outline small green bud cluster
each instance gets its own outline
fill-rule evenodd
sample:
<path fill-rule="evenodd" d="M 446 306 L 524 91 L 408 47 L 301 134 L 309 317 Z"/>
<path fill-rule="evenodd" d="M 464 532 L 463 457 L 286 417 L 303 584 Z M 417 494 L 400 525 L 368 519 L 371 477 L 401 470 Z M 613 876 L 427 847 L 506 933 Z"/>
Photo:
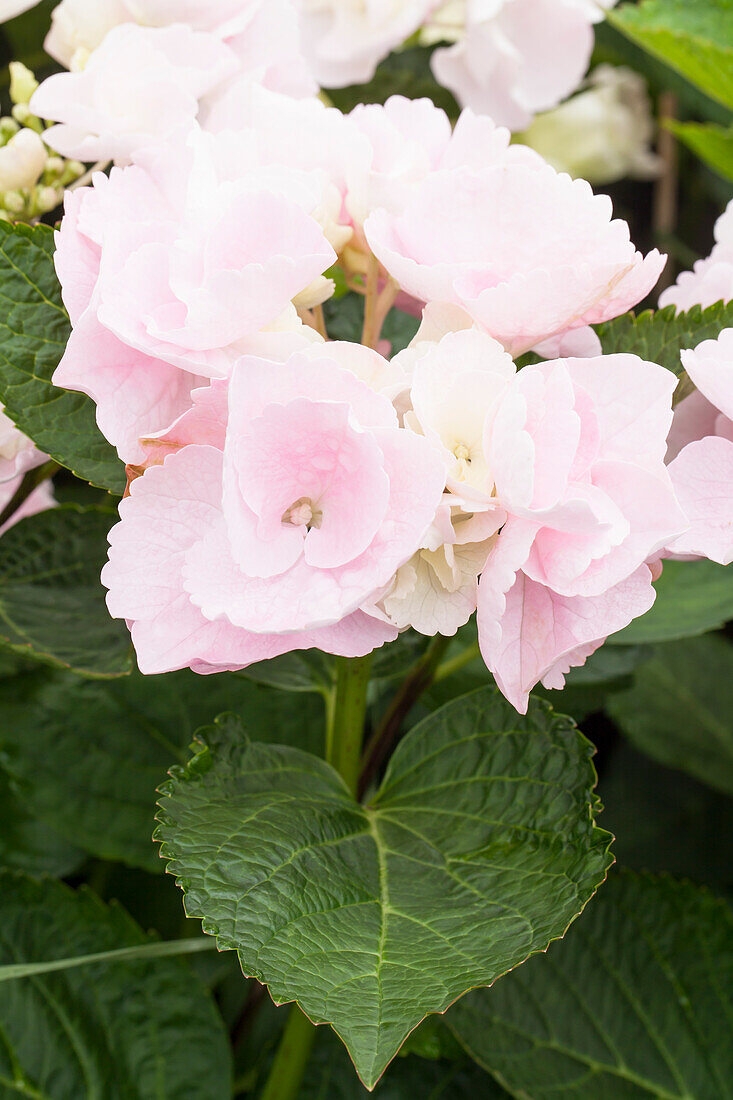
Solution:
<path fill-rule="evenodd" d="M 29 104 L 38 84 L 33 73 L 19 61 L 10 64 L 10 95 L 13 105 L 11 114 L 0 118 L 0 220 L 14 222 L 33 222 L 61 205 L 65 188 L 80 178 L 86 169 L 82 163 L 61 157 L 48 148 L 42 139 L 48 124 L 32 114 Z"/>

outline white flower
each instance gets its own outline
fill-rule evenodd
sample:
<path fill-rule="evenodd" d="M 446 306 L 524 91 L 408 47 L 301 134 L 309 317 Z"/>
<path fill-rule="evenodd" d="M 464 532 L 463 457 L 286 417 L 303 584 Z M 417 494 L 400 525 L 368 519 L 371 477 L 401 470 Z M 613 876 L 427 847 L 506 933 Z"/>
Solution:
<path fill-rule="evenodd" d="M 478 579 L 496 539 L 497 533 L 505 518 L 504 513 L 497 511 L 468 515 L 451 506 L 447 497 L 437 518 L 447 529 L 441 536 L 443 540 L 437 547 L 426 546 L 397 571 L 393 584 L 377 606 L 399 630 L 410 627 L 427 636 L 442 635 L 453 636 L 459 628 L 467 623 L 477 604 Z"/>
<path fill-rule="evenodd" d="M 589 78 L 586 88 L 553 110 L 537 116 L 521 137 L 522 141 L 533 148 L 558 170 L 585 179 L 594 184 L 607 184 L 625 177 L 651 178 L 658 173 L 659 159 L 649 148 L 656 129 L 644 78 L 629 68 L 601 65 L 596 68 Z"/>
<path fill-rule="evenodd" d="M 35 6 L 40 0 L 0 0 L 0 23 L 7 21 Z"/>
<path fill-rule="evenodd" d="M 27 190 L 34 187 L 45 168 L 48 154 L 43 142 L 36 132 L 28 128 L 23 128 L 9 140 L 7 144 L 0 148 L 0 192 Z"/>

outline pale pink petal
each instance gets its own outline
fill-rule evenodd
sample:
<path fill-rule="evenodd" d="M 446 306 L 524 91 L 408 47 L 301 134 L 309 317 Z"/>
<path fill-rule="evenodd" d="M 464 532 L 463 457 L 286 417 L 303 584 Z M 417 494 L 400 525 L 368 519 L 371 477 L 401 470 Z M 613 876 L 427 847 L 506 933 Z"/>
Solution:
<path fill-rule="evenodd" d="M 704 556 L 725 566 L 733 562 L 733 443 L 728 439 L 709 437 L 686 445 L 669 466 L 669 471 L 679 502 L 690 524 L 690 529 L 669 544 L 669 550 L 676 554 Z"/>
<path fill-rule="evenodd" d="M 549 165 L 506 164 L 476 172 L 464 169 L 434 172 L 416 187 L 407 208 L 396 214 L 377 209 L 365 222 L 366 238 L 383 265 L 407 293 L 425 301 L 453 301 L 461 305 L 515 356 L 552 337 L 619 315 L 638 302 L 654 285 L 666 260 L 655 251 L 643 258 L 630 243 L 627 224 L 611 220 L 612 208 L 606 196 L 593 196 L 588 183 L 557 174 Z"/>
<path fill-rule="evenodd" d="M 562 688 L 565 674 L 571 667 L 582 664 L 609 634 L 616 632 L 650 609 L 655 599 L 651 570 L 644 564 L 631 576 L 618 585 L 593 598 L 560 596 L 520 572 L 506 597 L 503 612 L 496 618 L 496 602 L 490 595 L 491 573 L 484 572 L 479 589 L 479 638 L 482 654 L 501 691 L 520 713 L 526 713 L 530 691 L 541 680 L 553 688 Z"/>
<path fill-rule="evenodd" d="M 48 480 L 37 486 L 6 523 L 0 527 L 0 536 L 22 520 L 52 508 L 56 505 L 52 482 Z M 0 512 L 10 503 L 22 480 L 22 474 L 15 479 L 0 483 Z"/>
<path fill-rule="evenodd" d="M 687 527 L 687 520 L 677 501 L 668 473 L 661 464 L 656 473 L 627 462 L 596 462 L 593 471 L 593 486 L 611 503 L 618 518 L 609 531 L 608 542 L 603 542 L 604 531 L 601 524 L 586 534 L 573 535 L 560 531 L 540 533 L 524 569 L 532 578 L 568 596 L 598 596 L 630 575 L 644 562 L 651 558 Z M 609 515 L 605 521 L 610 524 L 613 518 Z"/>
<path fill-rule="evenodd" d="M 688 443 L 713 435 L 719 434 L 716 429 L 720 415 L 718 411 L 697 389 L 683 400 L 674 411 L 672 426 L 668 438 L 667 461 L 671 462 Z"/>
<path fill-rule="evenodd" d="M 546 340 L 535 346 L 534 351 L 539 355 L 548 360 L 574 357 L 585 358 L 599 356 L 603 353 L 600 339 L 592 327 L 588 326 L 561 333 Z"/>
<path fill-rule="evenodd" d="M 132 636 L 141 670 L 150 675 L 188 666 L 201 673 L 239 668 L 299 648 L 317 648 L 347 656 L 360 656 L 397 636 L 395 628 L 359 611 L 329 630 L 278 636 L 248 633 L 232 625 L 224 616 L 217 622 L 207 621 L 183 591 L 181 569 L 186 551 L 221 519 L 221 455 L 211 447 L 190 446 L 167 458 L 164 465 L 153 467 L 132 483 L 130 496 L 120 504 L 121 521 L 110 531 L 110 555 L 101 577 L 108 591 L 108 605 L 112 616 L 132 621 Z"/>
<path fill-rule="evenodd" d="M 384 467 L 390 482 L 391 495 L 385 521 L 366 552 L 347 564 L 331 570 L 312 567 L 302 558 L 289 570 L 272 579 L 246 578 L 231 556 L 224 524 L 188 552 L 184 573 L 186 589 L 207 618 L 215 619 L 224 614 L 248 630 L 286 632 L 330 625 L 354 611 L 390 581 L 395 571 L 419 549 L 440 502 L 444 485 L 444 470 L 440 454 L 424 439 L 399 429 L 375 429 L 373 433 L 384 455 Z M 238 572 L 241 582 L 235 590 L 234 577 Z"/>
<path fill-rule="evenodd" d="M 599 456 L 606 459 L 616 459 L 656 465 L 664 459 L 665 443 L 672 421 L 672 399 L 678 380 L 671 371 L 631 354 L 615 354 L 590 358 L 565 360 L 565 366 L 575 385 L 592 396 L 593 410 L 599 429 Z M 551 365 L 536 368 L 549 373 Z"/>
<path fill-rule="evenodd" d="M 60 387 L 85 393 L 95 401 L 97 406 L 97 422 L 103 434 L 117 449 L 121 459 L 126 463 L 136 464 L 144 460 L 146 451 L 140 439 L 160 431 L 182 414 L 191 404 L 191 392 L 202 380 L 156 358 L 150 358 L 124 344 L 99 324 L 92 307 L 81 317 L 72 331 L 64 354 L 53 376 L 54 384 Z"/>
<path fill-rule="evenodd" d="M 82 188 L 76 191 L 66 191 L 64 201 L 64 216 L 55 237 L 56 249 L 54 255 L 54 263 L 62 288 L 62 297 L 72 324 L 76 324 L 90 303 L 99 274 L 100 260 L 100 247 L 82 232 L 82 206 L 96 195 L 92 189 Z"/>
<path fill-rule="evenodd" d="M 704 341 L 693 350 L 684 350 L 681 354 L 682 361 L 687 373 L 699 391 L 719 410 L 729 419 L 733 420 L 733 327 L 722 331 L 716 339 Z"/>

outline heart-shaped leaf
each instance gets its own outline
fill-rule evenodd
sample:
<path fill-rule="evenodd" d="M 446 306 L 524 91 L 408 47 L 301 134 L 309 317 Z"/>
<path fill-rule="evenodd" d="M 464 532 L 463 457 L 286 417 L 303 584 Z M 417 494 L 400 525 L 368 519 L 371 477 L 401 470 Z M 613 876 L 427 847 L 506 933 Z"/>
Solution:
<path fill-rule="evenodd" d="M 441 1012 L 469 988 L 491 982 L 563 933 L 607 874 L 609 834 L 594 826 L 592 747 L 572 723 L 538 700 L 522 718 L 491 688 L 455 700 L 414 728 L 397 748 L 380 789 L 367 807 L 356 802 L 336 772 L 327 763 L 295 749 L 249 742 L 240 721 L 227 717 L 205 732 L 205 746 L 187 767 L 175 769 L 163 790 L 157 836 L 184 893 L 188 915 L 200 917 L 222 947 L 238 949 L 244 972 L 267 984 L 276 1003 L 295 1000 L 315 1023 L 331 1023 L 346 1045 L 364 1084 L 371 1089 L 412 1029 L 430 1012 Z"/>

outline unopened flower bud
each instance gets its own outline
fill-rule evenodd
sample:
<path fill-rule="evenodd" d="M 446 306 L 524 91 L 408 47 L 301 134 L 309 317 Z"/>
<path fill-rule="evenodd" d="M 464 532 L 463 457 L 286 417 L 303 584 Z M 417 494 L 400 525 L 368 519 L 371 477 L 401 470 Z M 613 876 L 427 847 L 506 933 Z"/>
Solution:
<path fill-rule="evenodd" d="M 20 127 L 16 120 L 9 116 L 0 118 L 0 146 L 7 144 L 11 138 L 20 131 Z"/>
<path fill-rule="evenodd" d="M 39 213 L 43 214 L 54 210 L 61 202 L 61 192 L 52 186 L 38 188 L 35 198 L 35 205 Z"/>
<path fill-rule="evenodd" d="M 48 156 L 45 167 L 46 174 L 56 177 L 60 177 L 65 170 L 66 166 L 63 158 L 56 155 Z"/>
<path fill-rule="evenodd" d="M 9 64 L 10 80 L 10 95 L 12 102 L 16 105 L 27 105 L 38 86 L 38 82 L 32 72 L 22 62 L 14 61 Z"/>
<path fill-rule="evenodd" d="M 11 191 L 4 192 L 2 199 L 2 204 L 6 210 L 12 214 L 20 214 L 24 209 L 26 205 L 26 200 L 20 191 Z"/>
<path fill-rule="evenodd" d="M 47 151 L 39 135 L 30 129 L 22 129 L 9 140 L 0 150 L 0 192 L 5 192 L 29 189 L 35 185 L 46 167 Z"/>

